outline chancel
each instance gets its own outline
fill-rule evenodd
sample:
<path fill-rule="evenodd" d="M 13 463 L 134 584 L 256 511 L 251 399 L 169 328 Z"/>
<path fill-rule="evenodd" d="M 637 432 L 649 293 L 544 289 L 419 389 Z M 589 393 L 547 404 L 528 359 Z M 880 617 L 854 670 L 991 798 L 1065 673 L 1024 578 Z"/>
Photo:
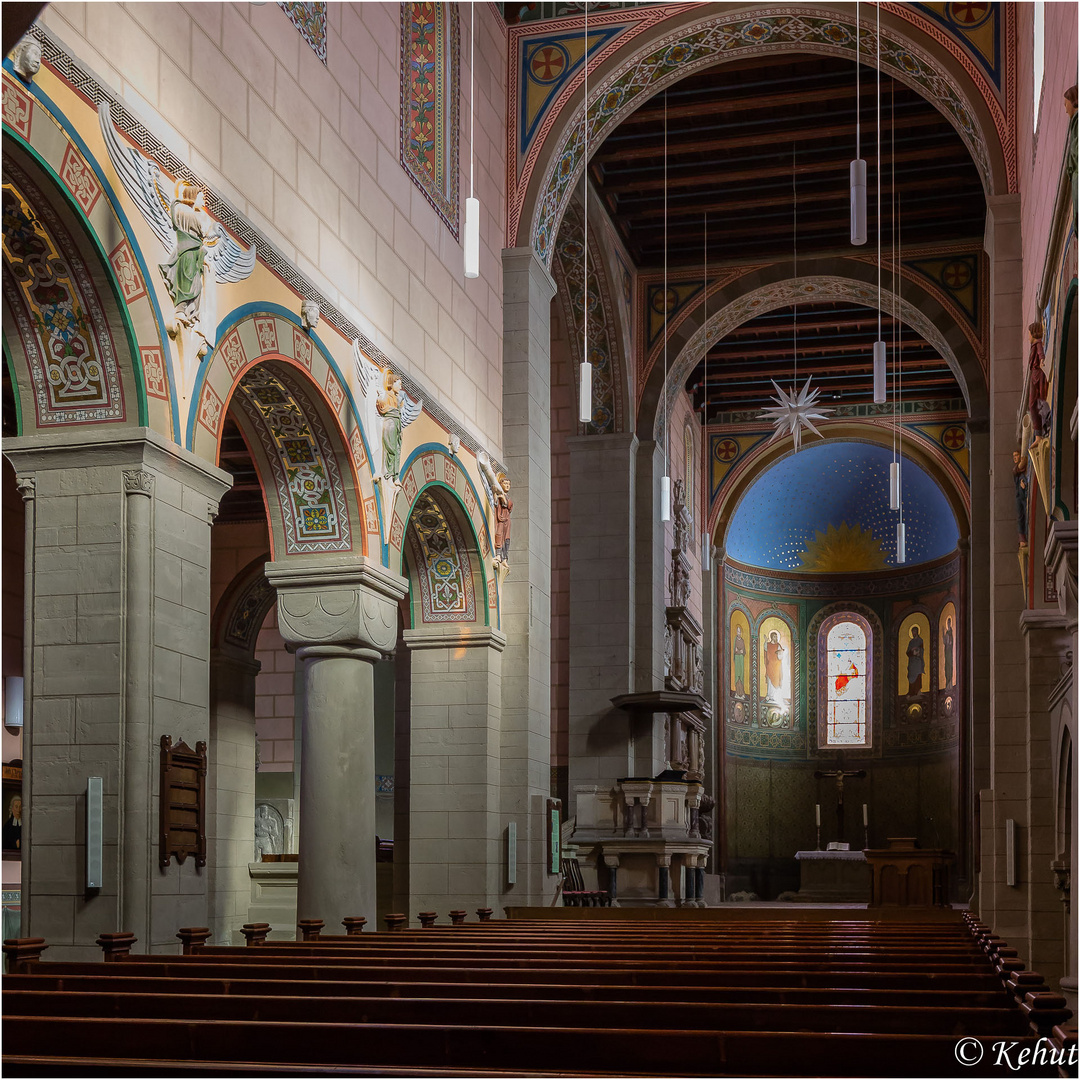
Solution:
<path fill-rule="evenodd" d="M 507 1074 L 792 1071 L 953 1074 L 959 1037 L 1072 1044 L 1078 959 L 1071 895 L 1077 797 L 1077 2 L 1041 3 L 203 2 L 59 2 L 4 7 L 3 128 L 3 915 L 9 963 L 3 1069 L 59 1075 L 163 1070 Z"/>

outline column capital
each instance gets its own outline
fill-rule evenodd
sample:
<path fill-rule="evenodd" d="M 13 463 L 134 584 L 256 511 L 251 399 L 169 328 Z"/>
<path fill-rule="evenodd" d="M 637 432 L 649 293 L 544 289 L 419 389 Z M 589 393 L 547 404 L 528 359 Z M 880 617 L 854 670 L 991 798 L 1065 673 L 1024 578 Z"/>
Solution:
<path fill-rule="evenodd" d="M 408 592 L 408 581 L 362 556 L 339 556 L 308 560 L 289 559 L 266 563 L 265 576 L 278 594 L 279 630 L 287 645 L 298 650 L 321 646 L 342 646 L 353 656 L 356 649 L 372 653 L 369 659 L 393 655 L 397 640 L 398 603 Z"/>
<path fill-rule="evenodd" d="M 145 470 L 136 469 L 123 471 L 124 490 L 127 495 L 142 495 L 150 498 L 154 495 L 155 478 L 153 474 Z"/>

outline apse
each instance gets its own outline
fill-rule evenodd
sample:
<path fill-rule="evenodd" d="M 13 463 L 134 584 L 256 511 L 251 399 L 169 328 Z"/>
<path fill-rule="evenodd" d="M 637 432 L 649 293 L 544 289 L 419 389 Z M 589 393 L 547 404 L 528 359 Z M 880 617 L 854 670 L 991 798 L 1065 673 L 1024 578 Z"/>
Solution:
<path fill-rule="evenodd" d="M 896 567 L 896 526 L 901 513 L 889 509 L 889 474 L 894 451 L 887 446 L 851 441 L 828 441 L 806 445 L 799 453 L 788 455 L 765 470 L 744 495 L 731 518 L 725 546 L 729 556 L 740 563 L 765 569 L 819 573 L 848 573 L 885 570 Z M 901 461 L 903 519 L 906 524 L 906 566 L 929 562 L 955 551 L 959 537 L 957 523 L 944 493 L 924 469 L 909 459 Z"/>

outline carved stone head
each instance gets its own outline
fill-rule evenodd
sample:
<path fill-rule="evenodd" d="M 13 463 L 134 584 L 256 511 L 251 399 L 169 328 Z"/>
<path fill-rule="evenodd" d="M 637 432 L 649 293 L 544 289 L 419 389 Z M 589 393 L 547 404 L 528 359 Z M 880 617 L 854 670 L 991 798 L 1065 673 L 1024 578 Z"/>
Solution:
<path fill-rule="evenodd" d="M 27 36 L 17 50 L 14 60 L 14 66 L 17 73 L 27 82 L 31 81 L 40 68 L 42 59 L 42 48 L 40 42 L 35 38 Z"/>
<path fill-rule="evenodd" d="M 318 324 L 321 312 L 319 304 L 313 300 L 305 298 L 302 302 L 301 307 L 301 317 L 303 328 L 307 331 L 314 331 Z"/>

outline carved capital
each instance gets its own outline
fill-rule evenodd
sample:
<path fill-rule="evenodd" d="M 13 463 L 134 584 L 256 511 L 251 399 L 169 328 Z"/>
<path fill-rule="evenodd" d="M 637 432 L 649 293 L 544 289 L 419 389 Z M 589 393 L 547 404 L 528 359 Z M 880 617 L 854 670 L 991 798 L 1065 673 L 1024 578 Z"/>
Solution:
<path fill-rule="evenodd" d="M 155 484 L 155 479 L 152 473 L 142 470 L 127 470 L 123 471 L 124 488 L 126 495 L 142 495 L 149 498 L 153 496 Z"/>
<path fill-rule="evenodd" d="M 16 479 L 17 487 L 24 501 L 32 501 L 36 496 L 36 479 L 31 476 L 21 476 Z"/>
<path fill-rule="evenodd" d="M 266 564 L 266 578 L 278 593 L 279 629 L 287 645 L 295 649 L 309 649 L 320 646 L 338 646 L 352 650 L 359 649 L 372 659 L 393 655 L 397 641 L 398 603 L 408 590 L 407 581 L 361 556 L 350 556 L 300 562 L 288 560 Z"/>

